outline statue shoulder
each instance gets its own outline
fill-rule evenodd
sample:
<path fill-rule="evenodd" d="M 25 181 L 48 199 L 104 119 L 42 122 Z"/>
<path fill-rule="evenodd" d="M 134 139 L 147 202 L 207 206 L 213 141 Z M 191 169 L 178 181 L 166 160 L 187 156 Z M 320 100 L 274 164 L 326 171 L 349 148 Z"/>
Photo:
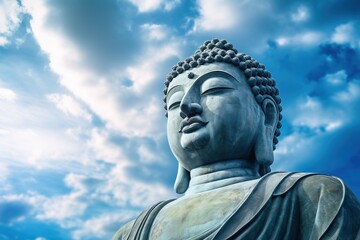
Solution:
<path fill-rule="evenodd" d="M 320 214 L 320 218 L 324 218 L 323 222 L 330 221 L 336 217 L 340 211 L 344 206 L 344 201 L 346 197 L 346 194 L 351 194 L 346 187 L 341 179 L 332 176 L 316 174 L 317 175 L 311 175 L 304 178 L 299 182 L 297 189 L 298 198 L 299 198 L 301 206 L 306 207 L 308 215 L 312 211 L 314 212 L 310 214 L 314 214 L 316 215 Z"/>
<path fill-rule="evenodd" d="M 279 185 L 276 189 L 273 194 L 275 196 L 284 194 L 291 189 L 296 188 L 299 194 L 299 198 L 309 199 L 318 198 L 320 193 L 322 197 L 333 197 L 334 195 L 338 196 L 340 202 L 343 200 L 346 188 L 342 180 L 336 177 L 331 176 L 322 174 L 314 173 L 306 173 L 296 172 L 294 173 L 289 173 Z M 276 177 L 275 173 L 273 177 Z"/>
<path fill-rule="evenodd" d="M 312 204 L 320 203 L 319 204 L 329 201 L 335 204 L 339 207 L 341 206 L 344 200 L 345 196 L 350 190 L 346 188 L 342 180 L 336 177 L 331 176 L 322 174 L 310 173 L 290 173 L 279 185 L 272 195 L 276 196 L 281 195 L 292 189 L 296 191 L 299 198 L 305 205 L 307 201 Z"/>
<path fill-rule="evenodd" d="M 119 229 L 113 237 L 112 240 L 123 240 L 128 239 L 128 237 L 135 222 L 135 219 L 127 223 Z"/>
<path fill-rule="evenodd" d="M 297 194 L 301 208 L 301 219 L 304 219 L 302 227 L 314 230 L 310 231 L 313 237 L 304 236 L 304 239 L 356 239 L 360 236 L 359 228 L 360 218 L 360 204 L 355 196 L 350 189 L 346 187 L 342 180 L 336 177 L 318 174 L 316 175 L 311 175 L 302 179 L 297 186 Z"/>
<path fill-rule="evenodd" d="M 342 180 L 336 177 L 330 176 L 328 175 L 317 174 L 313 175 L 310 175 L 302 179 L 299 183 L 299 189 L 300 195 L 311 198 L 309 199 L 318 198 L 321 194 L 321 197 L 331 197 L 334 201 L 334 197 L 339 201 L 343 200 L 346 190 L 346 188 Z"/>

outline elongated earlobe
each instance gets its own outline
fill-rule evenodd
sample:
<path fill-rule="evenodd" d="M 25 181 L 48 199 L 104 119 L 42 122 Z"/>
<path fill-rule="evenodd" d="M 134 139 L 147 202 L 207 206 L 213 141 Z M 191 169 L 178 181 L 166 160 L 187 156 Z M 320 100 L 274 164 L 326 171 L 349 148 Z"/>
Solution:
<path fill-rule="evenodd" d="M 273 130 L 270 128 L 262 125 L 258 136 L 256 140 L 254 149 L 255 151 L 255 157 L 256 161 L 262 168 L 270 166 L 273 162 L 274 161 L 273 150 Z"/>
<path fill-rule="evenodd" d="M 178 171 L 174 186 L 174 189 L 176 193 L 181 194 L 185 193 L 188 188 L 190 180 L 190 174 L 179 162 L 178 167 Z"/>
<path fill-rule="evenodd" d="M 270 170 L 269 166 L 273 163 L 274 159 L 273 150 L 273 141 L 276 127 L 278 120 L 278 111 L 272 98 L 266 98 L 262 104 L 262 109 L 264 113 L 264 122 L 260 123 L 259 130 L 255 144 L 254 149 L 256 162 L 258 163 L 261 169 L 263 169 L 261 175 L 266 174 L 266 172 Z M 264 169 L 268 169 L 267 171 L 263 171 Z"/>

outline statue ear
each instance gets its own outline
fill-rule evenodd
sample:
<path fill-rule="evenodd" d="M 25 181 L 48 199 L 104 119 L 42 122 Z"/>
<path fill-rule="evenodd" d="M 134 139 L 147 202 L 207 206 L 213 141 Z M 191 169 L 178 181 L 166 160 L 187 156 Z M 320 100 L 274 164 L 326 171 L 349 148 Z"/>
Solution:
<path fill-rule="evenodd" d="M 190 174 L 188 170 L 186 170 L 179 162 L 178 167 L 178 171 L 174 186 L 174 189 L 176 193 L 181 194 L 185 193 L 188 188 L 190 180 Z"/>
<path fill-rule="evenodd" d="M 261 122 L 258 131 L 259 131 L 257 137 L 254 148 L 256 162 L 260 165 L 260 168 L 268 168 L 272 164 L 274 160 L 273 149 L 273 140 L 278 120 L 279 111 L 278 110 L 273 99 L 268 97 L 263 100 L 261 107 L 264 113 L 264 122 Z"/>

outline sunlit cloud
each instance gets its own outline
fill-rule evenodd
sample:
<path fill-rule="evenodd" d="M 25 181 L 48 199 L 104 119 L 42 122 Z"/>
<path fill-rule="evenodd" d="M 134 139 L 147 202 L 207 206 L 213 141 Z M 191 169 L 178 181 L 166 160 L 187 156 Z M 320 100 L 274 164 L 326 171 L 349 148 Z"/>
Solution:
<path fill-rule="evenodd" d="M 235 27 L 239 20 L 242 16 L 238 11 L 237 6 L 242 4 L 237 4 L 231 1 L 223 1 L 219 0 L 211 1 L 199 0 L 201 1 L 197 1 L 199 9 L 200 14 L 199 18 L 195 19 L 194 27 L 193 31 L 215 31 L 219 30 L 223 31 Z"/>
<path fill-rule="evenodd" d="M 11 101 L 12 101 L 16 100 L 17 96 L 15 92 L 13 90 L 5 88 L 0 88 L 0 100 Z"/>

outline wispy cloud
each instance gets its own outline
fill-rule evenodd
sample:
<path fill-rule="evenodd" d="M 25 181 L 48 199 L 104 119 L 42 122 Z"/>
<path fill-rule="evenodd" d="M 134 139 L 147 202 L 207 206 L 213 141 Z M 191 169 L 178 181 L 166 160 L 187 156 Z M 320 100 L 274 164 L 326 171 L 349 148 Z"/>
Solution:
<path fill-rule="evenodd" d="M 8 44 L 9 42 L 9 37 L 11 37 L 12 33 L 18 28 L 21 22 L 21 16 L 20 16 L 23 12 L 22 8 L 17 1 L 5 0 L 0 3 L 0 46 L 4 46 Z"/>
<path fill-rule="evenodd" d="M 54 93 L 52 94 L 47 95 L 48 99 L 55 104 L 58 109 L 62 111 L 66 114 L 68 115 L 72 115 L 76 117 L 82 118 L 88 121 L 92 121 L 92 117 L 91 114 L 86 111 L 75 99 L 68 95 L 64 94 L 59 94 Z"/>

